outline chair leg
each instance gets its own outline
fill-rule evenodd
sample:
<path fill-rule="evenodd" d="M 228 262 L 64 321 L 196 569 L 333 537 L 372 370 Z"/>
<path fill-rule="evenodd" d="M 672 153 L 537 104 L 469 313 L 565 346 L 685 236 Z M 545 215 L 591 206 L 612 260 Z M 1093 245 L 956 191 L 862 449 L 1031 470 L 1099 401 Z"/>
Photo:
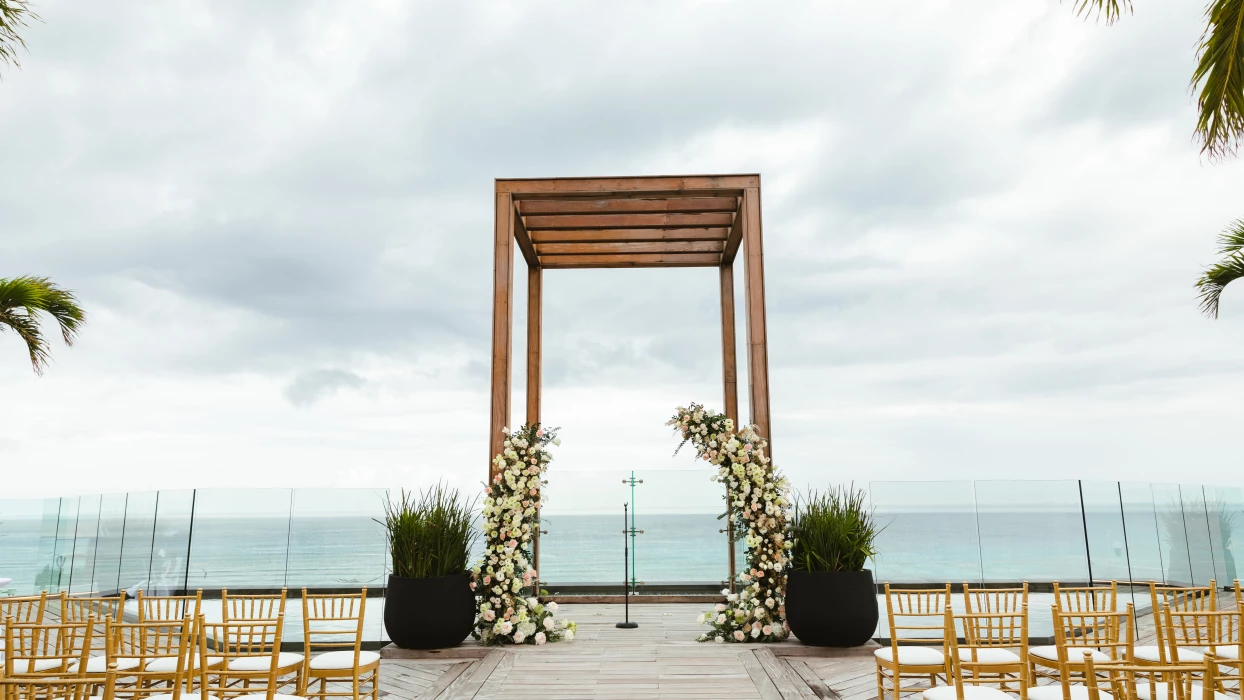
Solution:
<path fill-rule="evenodd" d="M 882 700 L 885 696 L 883 681 L 883 677 L 881 665 L 878 663 L 876 666 L 876 674 L 877 696 L 878 700 Z"/>
<path fill-rule="evenodd" d="M 901 688 L 901 673 L 896 665 L 893 671 L 892 682 L 893 680 L 893 700 L 900 700 Z"/>

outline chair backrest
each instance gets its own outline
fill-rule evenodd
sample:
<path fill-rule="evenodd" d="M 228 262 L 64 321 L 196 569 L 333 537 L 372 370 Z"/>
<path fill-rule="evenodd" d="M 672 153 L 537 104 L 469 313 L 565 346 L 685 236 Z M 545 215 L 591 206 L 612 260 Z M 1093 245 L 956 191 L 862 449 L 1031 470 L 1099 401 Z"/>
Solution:
<path fill-rule="evenodd" d="M 237 595 L 230 595 L 226 589 L 221 590 L 222 610 L 222 622 L 275 619 L 285 611 L 287 592 L 283 587 L 279 594 Z"/>
<path fill-rule="evenodd" d="M 1215 583 L 1212 579 L 1209 586 L 1195 586 L 1185 587 L 1160 585 L 1151 580 L 1149 583 L 1152 609 L 1156 613 L 1164 604 L 1174 611 L 1183 612 L 1212 611 L 1217 609 L 1217 596 Z"/>
<path fill-rule="evenodd" d="M 284 615 L 280 614 L 274 619 L 223 622 L 219 623 L 200 622 L 198 644 L 199 663 L 195 671 L 203 697 L 227 699 L 237 695 L 264 693 L 272 700 L 278 687 L 277 676 Z"/>
<path fill-rule="evenodd" d="M 1161 617 L 1165 641 L 1169 652 L 1174 647 L 1192 647 L 1223 648 L 1238 647 L 1241 643 L 1241 613 L 1237 610 L 1184 612 L 1176 611 L 1164 606 Z M 1222 652 L 1218 652 L 1220 656 L 1226 656 Z"/>
<path fill-rule="evenodd" d="M 172 692 L 176 699 L 192 676 L 192 664 L 198 651 L 197 619 L 187 616 L 179 620 L 150 620 L 138 622 L 112 622 L 108 623 L 109 650 L 108 655 L 110 663 L 119 657 L 138 660 L 135 667 L 124 671 L 124 677 L 136 679 L 134 694 L 137 699 L 144 693 Z M 152 661 L 172 659 L 171 663 L 153 668 L 148 668 Z M 154 687 L 153 682 L 172 683 L 172 689 Z"/>
<path fill-rule="evenodd" d="M 7 597 L 0 597 L 0 624 L 10 619 L 17 623 L 41 623 L 46 609 L 48 596 L 46 591 L 37 596 Z"/>
<path fill-rule="evenodd" d="M 169 596 L 147 596 L 141 588 L 137 593 L 136 602 L 138 621 L 179 621 L 189 616 L 193 619 L 197 619 L 201 613 L 202 592 L 201 588 L 193 595 Z"/>
<path fill-rule="evenodd" d="M 1128 602 L 1124 611 L 1061 611 L 1056 605 L 1052 609 L 1052 617 L 1059 664 L 1082 665 L 1082 656 L 1085 651 L 1095 650 L 1107 655 L 1112 661 L 1121 662 L 1133 658 L 1134 636 L 1133 630 L 1134 618 L 1134 606 Z"/>
<path fill-rule="evenodd" d="M 93 697 L 104 700 L 113 700 L 116 681 L 116 668 L 109 668 L 102 683 L 99 678 L 33 677 L 8 678 L 0 677 L 0 700 L 46 700 L 53 698 L 60 700 L 89 700 Z M 102 685 L 101 695 L 92 695 L 93 687 Z"/>
<path fill-rule="evenodd" d="M 1125 663 L 1095 663 L 1090 655 L 1086 655 L 1084 680 L 1087 685 L 1089 700 L 1139 700 L 1143 698 L 1164 698 L 1168 700 L 1216 700 L 1215 690 L 1217 677 L 1216 657 L 1208 653 L 1202 662 L 1195 664 L 1171 664 L 1167 663 L 1136 665 Z"/>
<path fill-rule="evenodd" d="M 85 673 L 94 635 L 104 633 L 104 622 L 93 618 L 83 622 L 49 623 L 15 623 L 11 619 L 5 623 L 4 638 L 4 676 L 9 677 L 29 676 L 80 675 Z M 76 665 L 76 670 L 72 675 L 70 669 Z"/>
<path fill-rule="evenodd" d="M 1117 611 L 1118 594 L 1117 587 L 1117 582 L 1112 580 L 1108 586 L 1068 587 L 1060 586 L 1058 581 L 1053 582 L 1054 605 L 1060 610 L 1070 612 L 1085 612 L 1096 611 L 1113 612 Z"/>
<path fill-rule="evenodd" d="M 109 618 L 115 621 L 122 621 L 124 614 L 125 597 L 123 593 L 116 596 L 97 597 L 69 596 L 64 599 L 61 615 L 62 620 L 68 622 L 84 621 L 93 616 L 101 620 Z"/>
<path fill-rule="evenodd" d="M 940 588 L 920 589 L 893 589 L 887 581 L 884 585 L 887 620 L 892 649 L 901 645 L 920 644 L 945 644 L 944 624 L 945 610 L 951 603 L 952 591 L 950 582 Z"/>
<path fill-rule="evenodd" d="M 1028 647 L 1028 614 L 1026 604 L 1015 611 L 965 613 L 957 616 L 948 605 L 944 611 L 944 633 L 948 642 L 950 663 L 957 700 L 964 700 L 964 687 L 995 683 L 1004 686 L 1015 683 L 1019 686 L 1010 692 L 1017 692 L 1022 700 L 1027 700 L 1027 690 L 1029 686 Z M 999 648 L 1017 649 L 1018 659 L 1013 663 L 1000 663 L 985 651 Z M 963 640 L 959 640 L 957 632 L 963 630 Z"/>
<path fill-rule="evenodd" d="M 346 648 L 354 650 L 356 668 L 362 644 L 367 589 L 363 588 L 358 594 L 309 594 L 304 587 L 302 594 L 304 637 L 304 657 L 310 659 L 313 652 L 334 648 L 339 649 Z"/>
<path fill-rule="evenodd" d="M 964 581 L 962 585 L 966 613 L 1015 613 L 1028 603 L 1028 584 L 1025 580 L 1020 588 L 974 588 Z"/>

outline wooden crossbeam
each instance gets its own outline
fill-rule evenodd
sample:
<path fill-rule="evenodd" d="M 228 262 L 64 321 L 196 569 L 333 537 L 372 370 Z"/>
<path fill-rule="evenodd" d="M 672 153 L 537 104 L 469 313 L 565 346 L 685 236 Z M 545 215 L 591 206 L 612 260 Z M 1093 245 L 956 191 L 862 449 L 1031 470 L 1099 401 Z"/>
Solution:
<path fill-rule="evenodd" d="M 720 262 L 720 255 L 713 253 L 693 254 L 589 255 L 566 255 L 545 257 L 541 258 L 541 267 L 547 269 L 596 268 L 682 267 L 717 267 Z"/>
<path fill-rule="evenodd" d="M 740 206 L 738 211 L 734 216 L 734 220 L 730 228 L 722 258 L 722 266 L 732 265 L 736 256 L 743 239 L 743 234 L 744 216 L 740 200 Z"/>
<path fill-rule="evenodd" d="M 608 213 L 679 213 L 736 212 L 738 204 L 737 199 L 730 197 L 670 197 L 672 198 L 576 199 L 527 200 L 518 202 L 518 210 L 521 215 L 554 215 Z"/>
<path fill-rule="evenodd" d="M 729 232 L 728 228 L 668 228 L 646 229 L 608 229 L 586 230 L 579 229 L 540 231 L 531 232 L 531 237 L 534 243 L 632 242 L 726 240 Z"/>
<path fill-rule="evenodd" d="M 524 224 L 529 231 L 559 229 L 657 228 L 686 227 L 725 227 L 733 224 L 733 215 L 729 213 L 653 213 L 649 214 L 599 214 L 577 215 L 537 215 L 524 217 Z"/>
<path fill-rule="evenodd" d="M 714 253 L 720 255 L 724 246 L 723 241 L 699 241 L 695 242 L 657 242 L 593 243 L 566 243 L 536 244 L 535 254 L 542 257 L 549 256 L 608 254 L 617 254 L 628 255 L 658 253 L 667 254 Z"/>
<path fill-rule="evenodd" d="M 732 175 L 628 177 L 518 179 L 496 179 L 496 192 L 514 193 L 518 199 L 528 194 L 550 193 L 575 194 L 644 192 L 651 193 L 717 193 L 733 195 L 740 194 L 746 187 L 760 187 L 760 176 L 755 174 Z"/>

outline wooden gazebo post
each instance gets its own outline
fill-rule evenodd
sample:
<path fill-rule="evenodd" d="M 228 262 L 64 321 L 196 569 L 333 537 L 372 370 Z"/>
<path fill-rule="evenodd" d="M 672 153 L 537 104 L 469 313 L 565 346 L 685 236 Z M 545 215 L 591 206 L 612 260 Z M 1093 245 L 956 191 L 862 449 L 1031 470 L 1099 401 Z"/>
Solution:
<path fill-rule="evenodd" d="M 540 422 L 541 394 L 542 273 L 548 269 L 647 267 L 716 267 L 720 269 L 724 411 L 739 427 L 733 265 L 741 247 L 745 260 L 744 292 L 747 336 L 750 421 L 771 444 L 759 174 L 661 177 L 497 179 L 495 189 L 493 344 L 492 350 L 489 483 L 496 472 L 491 460 L 500 452 L 511 417 L 513 282 L 514 248 L 516 244 L 528 266 L 527 393 L 526 422 Z M 734 588 L 735 568 L 732 518 L 728 519 L 730 586 Z M 534 553 L 538 570 L 539 533 L 537 528 Z"/>

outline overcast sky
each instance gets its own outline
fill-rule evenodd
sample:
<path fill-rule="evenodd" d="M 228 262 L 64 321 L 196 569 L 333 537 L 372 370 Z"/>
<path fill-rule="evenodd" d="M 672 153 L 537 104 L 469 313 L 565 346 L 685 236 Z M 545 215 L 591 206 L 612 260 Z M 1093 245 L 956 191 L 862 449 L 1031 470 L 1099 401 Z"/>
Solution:
<path fill-rule="evenodd" d="M 442 477 L 471 489 L 486 473 L 493 177 L 760 172 L 762 177 L 775 458 L 797 485 L 869 480 L 1091 478 L 1239 484 L 1244 385 L 1244 288 L 1227 290 L 1218 322 L 1199 315 L 1192 286 L 1225 223 L 1244 214 L 1244 165 L 1207 163 L 1190 138 L 1195 115 L 1187 85 L 1203 20 L 1199 1 L 1138 0 L 1137 12 L 1110 28 L 1081 20 L 1056 0 L 777 3 L 657 2 L 79 2 L 40 0 L 21 70 L 5 70 L 0 95 L 0 276 L 47 275 L 78 293 L 90 316 L 77 347 L 58 346 L 46 376 L 35 377 L 15 336 L 0 334 L 0 498 L 176 487 L 421 486 Z M 546 273 L 545 420 L 564 429 L 553 471 L 694 468 L 663 424 L 677 404 L 695 400 L 721 407 L 718 303 L 714 270 L 608 270 Z"/>

